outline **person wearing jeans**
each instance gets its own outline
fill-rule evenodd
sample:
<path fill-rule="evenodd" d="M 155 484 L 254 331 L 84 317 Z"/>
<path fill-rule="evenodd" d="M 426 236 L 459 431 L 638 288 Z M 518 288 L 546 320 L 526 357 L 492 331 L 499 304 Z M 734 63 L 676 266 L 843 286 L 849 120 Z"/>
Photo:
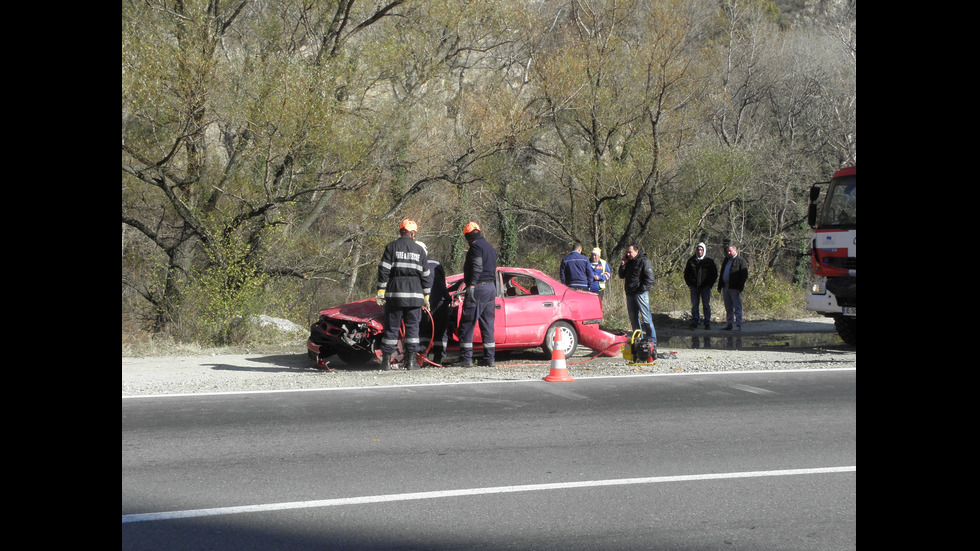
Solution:
<path fill-rule="evenodd" d="M 747 279 L 748 271 L 747 262 L 738 254 L 735 245 L 726 244 L 726 257 L 722 264 L 718 285 L 718 289 L 722 294 L 726 311 L 726 326 L 722 329 L 740 331 L 742 326 L 742 306 L 741 295 Z"/>
<path fill-rule="evenodd" d="M 657 340 L 649 305 L 649 291 L 654 281 L 652 265 L 648 257 L 639 251 L 637 245 L 631 243 L 627 248 L 618 271 L 619 277 L 624 280 L 627 308 L 630 321 L 633 330 L 641 330 L 643 336 L 656 346 Z"/>
<path fill-rule="evenodd" d="M 697 244 L 694 255 L 689 258 L 685 266 L 684 279 L 690 290 L 690 298 L 692 306 L 690 329 L 696 329 L 700 321 L 699 302 L 703 310 L 704 329 L 710 329 L 711 312 L 710 301 L 711 291 L 718 277 L 718 269 L 714 260 L 706 254 L 707 249 L 703 242 Z"/>

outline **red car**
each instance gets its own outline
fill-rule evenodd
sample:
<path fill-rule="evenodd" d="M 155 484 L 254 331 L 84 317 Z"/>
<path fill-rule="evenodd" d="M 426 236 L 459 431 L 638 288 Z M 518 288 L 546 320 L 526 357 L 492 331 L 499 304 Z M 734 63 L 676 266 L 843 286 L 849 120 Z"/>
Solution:
<path fill-rule="evenodd" d="M 522 268 L 498 267 L 496 288 L 495 343 L 497 351 L 520 350 L 539 347 L 551 358 L 556 331 L 559 336 L 559 348 L 569 358 L 580 344 L 605 356 L 617 356 L 629 338 L 623 333 L 612 333 L 599 328 L 603 317 L 602 308 L 598 295 L 568 287 L 538 270 Z M 383 330 L 383 307 L 370 298 L 322 310 L 318 321 L 312 325 L 307 347 L 309 356 L 320 367 L 325 367 L 324 359 L 335 353 L 346 363 L 359 364 L 380 360 L 380 336 Z M 453 299 L 450 312 L 451 335 L 447 352 L 459 351 L 459 340 L 456 330 L 461 315 L 462 273 L 447 277 L 447 287 Z M 419 332 L 423 349 L 427 351 L 431 346 L 432 319 L 424 314 Z M 478 325 L 474 335 L 474 355 L 479 354 L 481 337 Z M 401 342 L 399 352 L 392 357 L 393 361 L 401 361 Z"/>

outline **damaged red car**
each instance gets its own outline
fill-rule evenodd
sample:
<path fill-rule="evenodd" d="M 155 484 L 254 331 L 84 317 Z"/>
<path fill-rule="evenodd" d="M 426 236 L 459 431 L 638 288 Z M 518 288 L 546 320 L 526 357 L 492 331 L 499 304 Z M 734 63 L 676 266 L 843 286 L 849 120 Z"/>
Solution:
<path fill-rule="evenodd" d="M 558 347 L 568 358 L 582 345 L 604 356 L 617 356 L 628 339 L 625 333 L 614 333 L 601 329 L 599 325 L 603 318 L 601 302 L 597 294 L 570 288 L 536 269 L 498 267 L 496 284 L 495 345 L 498 352 L 541 348 L 550 359 L 558 333 Z M 335 354 L 347 364 L 362 364 L 380 361 L 380 343 L 383 326 L 384 307 L 377 304 L 374 297 L 322 310 L 319 319 L 312 326 L 307 345 L 309 357 L 321 368 L 326 367 L 326 358 Z M 464 292 L 461 273 L 445 278 L 451 298 L 449 354 L 459 351 L 458 325 L 462 311 L 461 305 Z M 432 318 L 423 314 L 420 329 L 420 339 L 423 351 L 428 352 L 432 344 Z M 474 355 L 480 352 L 481 335 L 477 326 L 474 336 Z M 391 359 L 396 362 L 402 361 L 401 341 L 398 352 Z"/>

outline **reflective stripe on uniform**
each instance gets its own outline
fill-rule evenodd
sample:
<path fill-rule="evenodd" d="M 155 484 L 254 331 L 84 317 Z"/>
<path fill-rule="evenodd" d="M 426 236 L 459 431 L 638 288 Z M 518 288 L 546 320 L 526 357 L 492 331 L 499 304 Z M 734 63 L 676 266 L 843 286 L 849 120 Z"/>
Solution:
<path fill-rule="evenodd" d="M 424 299 L 425 295 L 421 293 L 391 292 L 390 293 L 386 292 L 385 299 L 407 298 L 411 298 Z"/>

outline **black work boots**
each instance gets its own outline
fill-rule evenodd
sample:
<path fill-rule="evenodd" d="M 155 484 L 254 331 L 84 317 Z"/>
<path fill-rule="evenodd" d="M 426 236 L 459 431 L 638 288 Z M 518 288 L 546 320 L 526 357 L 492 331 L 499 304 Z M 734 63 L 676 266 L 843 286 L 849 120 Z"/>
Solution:
<path fill-rule="evenodd" d="M 417 355 L 413 353 L 411 354 L 407 354 L 404 359 L 405 363 L 403 369 L 412 370 L 416 370 L 420 369 L 418 362 L 413 359 L 408 359 L 413 358 Z M 391 354 L 386 354 L 382 353 L 380 366 L 380 370 L 384 371 L 388 371 L 393 369 L 391 361 Z"/>

